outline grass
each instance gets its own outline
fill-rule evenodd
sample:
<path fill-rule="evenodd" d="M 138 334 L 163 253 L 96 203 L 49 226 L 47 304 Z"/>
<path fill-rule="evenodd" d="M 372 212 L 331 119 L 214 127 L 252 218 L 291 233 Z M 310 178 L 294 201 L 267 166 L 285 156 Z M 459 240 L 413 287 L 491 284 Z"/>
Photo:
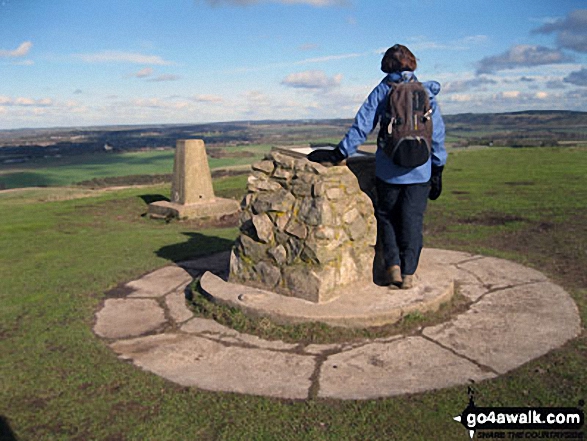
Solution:
<path fill-rule="evenodd" d="M 94 179 L 135 175 L 170 174 L 173 170 L 174 150 L 151 151 L 111 154 L 88 154 L 58 158 L 41 158 L 22 164 L 0 165 L 0 188 L 16 188 L 42 186 L 65 186 Z M 211 169 L 225 168 L 248 164 L 260 158 L 271 148 L 267 145 L 252 145 L 248 146 L 228 149 L 238 154 L 248 151 L 252 156 L 233 157 L 209 158 L 209 164 Z"/>
<path fill-rule="evenodd" d="M 236 228 L 196 230 L 190 223 L 152 221 L 142 217 L 149 197 L 170 195 L 168 185 L 112 191 L 49 188 L 0 193 L 0 363 L 0 426 L 22 440 L 390 440 L 466 439 L 464 428 L 452 420 L 467 404 L 466 386 L 412 395 L 365 401 L 338 401 L 328 400 L 292 401 L 203 391 L 177 386 L 120 360 L 91 331 L 95 313 L 104 298 L 104 293 L 119 284 L 178 259 L 228 249 L 237 234 Z M 426 245 L 505 257 L 539 269 L 567 289 L 578 305 L 584 324 L 587 318 L 586 244 L 587 240 L 587 149 L 489 149 L 451 154 L 444 178 L 444 193 L 438 201 L 429 204 L 425 228 Z M 478 406 L 574 406 L 587 396 L 587 339 L 584 331 L 578 339 L 501 377 L 474 385 Z M 232 177 L 215 182 L 219 196 L 243 194 L 246 177 Z"/>

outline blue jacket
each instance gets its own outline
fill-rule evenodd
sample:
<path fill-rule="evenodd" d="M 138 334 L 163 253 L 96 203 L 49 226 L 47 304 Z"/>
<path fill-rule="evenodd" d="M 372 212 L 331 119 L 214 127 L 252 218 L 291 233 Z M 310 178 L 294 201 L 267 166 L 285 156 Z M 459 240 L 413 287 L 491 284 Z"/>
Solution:
<path fill-rule="evenodd" d="M 435 96 L 440 92 L 440 84 L 434 81 L 422 83 L 429 93 L 430 101 L 433 110 L 432 117 L 433 126 L 432 149 L 431 159 L 421 166 L 413 168 L 407 168 L 396 165 L 387 154 L 378 148 L 376 154 L 376 176 L 381 179 L 391 184 L 412 184 L 429 182 L 431 175 L 431 165 L 442 166 L 446 164 L 447 154 L 444 146 L 445 134 L 445 126 Z M 414 73 L 410 71 L 396 72 L 387 75 L 369 95 L 359 110 L 351 127 L 338 146 L 342 153 L 347 157 L 355 153 L 360 145 L 364 143 L 369 133 L 375 129 L 381 118 L 385 114 L 387 103 L 387 96 L 390 89 L 389 82 L 408 81 L 412 76 L 416 79 Z"/>

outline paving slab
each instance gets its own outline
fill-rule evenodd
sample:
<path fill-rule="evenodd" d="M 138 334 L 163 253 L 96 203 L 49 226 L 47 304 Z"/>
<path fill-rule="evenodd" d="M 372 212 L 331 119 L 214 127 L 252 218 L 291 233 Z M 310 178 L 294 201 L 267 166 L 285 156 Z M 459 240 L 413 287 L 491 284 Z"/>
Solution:
<path fill-rule="evenodd" d="M 133 337 L 141 335 L 148 332 L 152 332 L 156 330 L 166 323 L 165 312 L 154 299 L 107 299 L 103 307 L 96 315 L 96 323 L 94 327 L 94 332 L 98 335 L 105 338 L 114 339 Z"/>
<path fill-rule="evenodd" d="M 192 281 L 192 278 L 186 270 L 176 266 L 168 266 L 150 273 L 135 281 L 129 282 L 125 286 L 134 290 L 128 297 L 134 298 L 139 297 L 143 297 L 152 298 L 161 297 L 166 294 L 177 289 L 181 286 L 185 286 Z"/>
<path fill-rule="evenodd" d="M 316 355 L 322 355 L 326 352 L 339 352 L 342 350 L 343 344 L 310 344 L 302 348 L 305 353 Z"/>
<path fill-rule="evenodd" d="M 167 295 L 165 298 L 165 303 L 168 310 L 170 316 L 175 323 L 182 323 L 188 320 L 194 316 L 194 314 L 188 307 L 186 303 L 186 298 L 185 294 L 184 289 L 180 289 Z"/>
<path fill-rule="evenodd" d="M 487 294 L 467 311 L 449 322 L 424 329 L 423 334 L 431 339 L 500 373 L 504 373 L 546 353 L 578 335 L 581 329 L 580 319 L 576 305 L 567 293 L 560 287 L 549 282 L 539 282 L 493 292 Z"/>
<path fill-rule="evenodd" d="M 458 267 L 466 270 L 475 275 L 480 281 L 484 285 L 492 287 L 502 287 L 542 281 L 547 281 L 546 276 L 538 271 L 507 260 L 489 257 L 482 257 L 484 258 L 469 261 L 458 265 Z"/>
<path fill-rule="evenodd" d="M 345 352 L 329 356 L 321 367 L 319 378 L 320 387 L 318 396 L 325 398 L 354 399 L 371 399 L 408 393 L 420 392 L 428 390 L 475 382 L 494 377 L 494 373 L 484 370 L 436 344 L 419 337 L 407 337 L 387 343 L 373 343 Z"/>
<path fill-rule="evenodd" d="M 239 333 L 239 335 L 235 337 L 224 337 L 219 341 L 226 343 L 230 343 L 236 345 L 241 345 L 252 346 L 265 349 L 269 349 L 275 351 L 295 351 L 300 345 L 296 343 L 286 343 L 280 340 L 266 340 L 254 335 Z"/>
<path fill-rule="evenodd" d="M 184 386 L 194 386 L 205 390 L 231 392 L 294 399 L 303 399 L 308 398 L 312 375 L 315 369 L 315 357 L 261 349 L 232 347 L 197 336 L 184 334 L 162 334 L 135 339 L 120 341 L 110 346 L 123 358 L 132 360 L 135 365 Z"/>
<path fill-rule="evenodd" d="M 297 349 L 300 345 L 296 343 L 288 343 L 278 340 L 266 340 L 257 336 L 241 333 L 218 323 L 214 320 L 201 318 L 194 318 L 183 325 L 180 329 L 183 332 L 194 334 L 216 341 L 227 344 L 242 346 L 252 346 L 265 349 L 269 349 L 279 351 L 291 351 Z"/>
<path fill-rule="evenodd" d="M 180 329 L 183 332 L 195 334 L 204 334 L 204 333 L 216 335 L 236 336 L 240 333 L 230 328 L 220 324 L 214 320 L 197 317 L 195 317 L 183 325 Z"/>
<path fill-rule="evenodd" d="M 449 250 L 432 248 L 423 248 L 421 254 L 421 258 L 429 261 L 430 263 L 444 266 L 449 265 L 453 265 L 470 260 L 482 257 L 483 256 L 475 255 L 466 252 Z"/>
<path fill-rule="evenodd" d="M 457 266 L 455 268 L 455 278 L 458 282 L 459 285 L 468 285 L 484 287 L 489 291 L 489 287 L 484 285 L 480 278 L 470 271 Z"/>
<path fill-rule="evenodd" d="M 477 301 L 484 295 L 491 290 L 489 288 L 483 285 L 475 284 L 463 284 L 459 283 L 457 291 L 462 295 L 473 302 Z M 456 279 L 460 281 L 461 279 Z"/>

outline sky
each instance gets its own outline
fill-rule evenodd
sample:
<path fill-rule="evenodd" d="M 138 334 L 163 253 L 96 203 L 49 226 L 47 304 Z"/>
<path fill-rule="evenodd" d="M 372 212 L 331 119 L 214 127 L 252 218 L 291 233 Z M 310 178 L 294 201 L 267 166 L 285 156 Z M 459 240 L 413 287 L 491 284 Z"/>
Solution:
<path fill-rule="evenodd" d="M 442 86 L 438 99 L 443 114 L 520 111 L 534 109 L 587 111 L 587 11 L 584 0 L 371 0 L 0 0 L 0 129 L 85 126 L 121 124 L 176 124 L 243 120 L 351 118 L 384 75 L 379 69 L 383 52 L 398 42 L 409 47 L 418 59 L 417 77 L 422 81 L 437 80 Z"/>

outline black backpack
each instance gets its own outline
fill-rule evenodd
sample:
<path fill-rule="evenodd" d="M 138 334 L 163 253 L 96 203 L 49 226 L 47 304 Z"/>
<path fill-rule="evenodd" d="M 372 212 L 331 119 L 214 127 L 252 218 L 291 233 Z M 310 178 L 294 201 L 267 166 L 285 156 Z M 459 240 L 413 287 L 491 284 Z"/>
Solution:
<path fill-rule="evenodd" d="M 410 82 L 390 83 L 391 88 L 387 100 L 387 110 L 381 121 L 377 144 L 397 165 L 411 168 L 420 166 L 427 162 L 431 154 L 432 138 L 432 109 L 427 91 L 421 83 L 412 79 Z"/>

